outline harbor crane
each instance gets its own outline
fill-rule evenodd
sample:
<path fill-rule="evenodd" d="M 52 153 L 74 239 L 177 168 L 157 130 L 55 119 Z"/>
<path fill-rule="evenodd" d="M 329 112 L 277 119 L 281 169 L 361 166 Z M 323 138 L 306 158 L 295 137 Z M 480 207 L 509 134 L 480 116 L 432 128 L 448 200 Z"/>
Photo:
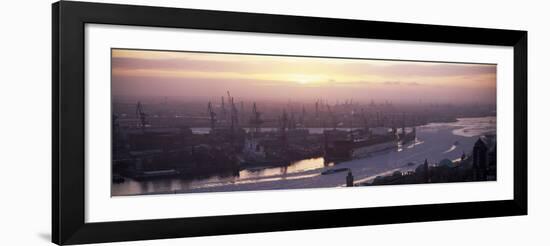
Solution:
<path fill-rule="evenodd" d="M 224 96 L 222 96 L 221 99 L 221 120 L 226 122 L 227 120 L 227 116 L 225 107 L 225 103 Z"/>
<path fill-rule="evenodd" d="M 333 128 L 333 130 L 336 130 L 337 126 L 336 118 L 333 113 L 329 104 L 325 105 L 327 106 L 327 110 L 331 119 L 332 123 L 331 121 Z"/>
<path fill-rule="evenodd" d="M 230 103 L 230 109 L 231 129 L 234 129 L 234 127 L 238 126 L 239 122 L 238 117 L 238 111 L 236 105 L 235 107 L 234 97 L 231 96 L 229 91 L 227 91 L 228 100 Z"/>
<path fill-rule="evenodd" d="M 258 111 L 256 103 L 254 101 L 252 111 L 252 116 L 250 120 L 250 124 L 254 127 L 254 131 L 255 133 L 259 133 L 260 131 L 261 124 L 265 122 L 260 118 L 261 116 L 261 112 Z"/>
<path fill-rule="evenodd" d="M 315 118 L 318 118 L 319 116 L 319 101 L 318 99 L 315 103 Z"/>
<path fill-rule="evenodd" d="M 210 103 L 209 101 L 207 111 L 210 119 L 210 123 L 211 131 L 214 131 L 217 120 L 216 118 L 216 114 L 213 109 L 211 101 Z"/>
<path fill-rule="evenodd" d="M 302 128 L 305 128 L 306 114 L 306 110 L 304 105 L 302 105 L 302 110 L 300 118 L 300 124 Z"/>
<path fill-rule="evenodd" d="M 147 115 L 148 114 L 144 113 L 143 107 L 140 101 L 139 100 L 136 106 L 136 116 L 139 120 L 139 124 L 138 127 L 141 127 L 142 130 L 149 124 L 147 120 Z"/>
<path fill-rule="evenodd" d="M 289 127 L 289 118 L 287 113 L 285 109 L 283 109 L 283 113 L 280 119 L 281 127 L 281 136 L 284 149 L 287 145 L 287 130 Z"/>

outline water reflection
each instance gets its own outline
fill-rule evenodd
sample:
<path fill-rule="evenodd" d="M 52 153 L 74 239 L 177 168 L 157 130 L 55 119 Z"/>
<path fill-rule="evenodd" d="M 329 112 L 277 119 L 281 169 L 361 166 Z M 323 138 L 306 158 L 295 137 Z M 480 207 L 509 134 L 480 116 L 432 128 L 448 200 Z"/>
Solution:
<path fill-rule="evenodd" d="M 293 163 L 288 166 L 267 168 L 260 168 L 246 169 L 239 172 L 239 178 L 256 178 L 264 176 L 283 175 L 299 172 L 307 171 L 322 168 L 333 165 L 333 163 L 325 163 L 323 157 L 308 159 L 297 161 Z"/>
<path fill-rule="evenodd" d="M 163 193 L 181 191 L 197 188 L 213 187 L 230 184 L 237 184 L 252 183 L 282 180 L 289 180 L 301 178 L 307 178 L 312 177 L 312 174 L 302 175 L 293 175 L 298 173 L 305 172 L 334 165 L 332 162 L 325 162 L 323 157 L 305 159 L 294 162 L 287 166 L 275 167 L 260 167 L 241 170 L 237 173 L 228 173 L 192 178 L 179 178 L 138 181 L 127 179 L 124 183 L 112 184 L 112 195 L 130 195 L 148 193 Z"/>

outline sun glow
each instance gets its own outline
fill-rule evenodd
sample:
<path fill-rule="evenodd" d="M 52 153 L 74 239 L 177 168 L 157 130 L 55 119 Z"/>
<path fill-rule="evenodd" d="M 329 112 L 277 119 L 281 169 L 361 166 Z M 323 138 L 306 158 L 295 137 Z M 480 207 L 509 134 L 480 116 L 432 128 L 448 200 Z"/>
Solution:
<path fill-rule="evenodd" d="M 311 74 L 292 74 L 288 76 L 288 81 L 292 81 L 299 85 L 309 85 L 318 84 L 323 80 L 323 76 Z"/>
<path fill-rule="evenodd" d="M 164 96 L 175 95 L 197 96 L 195 92 L 199 91 L 205 95 L 212 91 L 212 87 L 231 88 L 232 93 L 247 95 L 251 97 L 270 97 L 278 91 L 285 94 L 290 98 L 300 97 L 305 98 L 319 97 L 336 98 L 343 96 L 365 97 L 364 91 L 379 98 L 401 100 L 417 100 L 417 98 L 439 98 L 443 101 L 453 100 L 458 101 L 476 101 L 486 98 L 488 102 L 495 98 L 496 76 L 496 65 L 452 64 L 431 62 L 387 61 L 359 59 L 301 57 L 188 52 L 129 50 L 114 49 L 112 53 L 111 70 L 113 81 L 113 90 L 120 94 L 152 94 Z M 149 89 L 150 83 L 154 83 L 154 90 Z"/>

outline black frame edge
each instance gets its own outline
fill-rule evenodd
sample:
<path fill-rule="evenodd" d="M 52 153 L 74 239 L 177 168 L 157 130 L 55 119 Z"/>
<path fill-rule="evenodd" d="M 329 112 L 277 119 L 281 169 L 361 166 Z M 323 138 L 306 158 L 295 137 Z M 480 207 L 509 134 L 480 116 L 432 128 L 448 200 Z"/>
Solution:
<path fill-rule="evenodd" d="M 368 21 L 244 13 L 204 10 L 198 10 L 63 1 L 52 4 L 52 242 L 59 244 L 74 244 L 233 234 L 370 225 L 523 215 L 527 215 L 527 31 L 521 31 Z M 84 165 L 75 165 L 84 161 L 84 84 L 79 82 L 84 80 L 84 26 L 87 22 L 109 24 L 132 25 L 185 28 L 326 36 L 339 37 L 388 39 L 473 44 L 488 44 L 514 47 L 514 200 L 367 208 L 222 216 L 94 223 L 84 223 Z M 365 26 L 376 34 L 368 32 L 353 33 Z M 403 31 L 377 32 L 381 27 Z M 255 19 L 259 21 L 244 27 L 241 23 Z M 398 214 L 390 218 L 381 218 L 381 214 Z M 227 22 L 214 21 L 215 17 L 223 17 Z M 416 34 L 430 32 L 429 37 Z M 132 15 L 119 15 L 131 11 Z M 432 209 L 437 209 L 438 213 L 434 214 Z M 152 16 L 145 13 L 155 12 Z M 294 26 L 288 27 L 291 22 Z"/>
<path fill-rule="evenodd" d="M 86 224 L 68 240 L 63 243 L 70 244 L 78 244 L 112 242 L 135 240 L 146 240 L 235 234 L 312 229 L 319 229 L 358 226 L 420 222 L 427 222 L 447 220 L 468 219 L 522 215 L 521 208 L 512 200 L 500 201 L 436 204 L 402 206 L 330 210 L 242 215 L 218 216 L 181 219 L 168 219 L 91 223 Z M 379 215 L 392 214 L 390 218 Z M 422 221 L 417 218 L 423 216 Z M 436 209 L 438 213 L 432 213 Z"/>
<path fill-rule="evenodd" d="M 53 151 L 55 171 L 51 177 L 55 179 L 54 183 L 58 197 L 55 209 L 56 218 L 51 221 L 55 223 L 56 229 L 52 229 L 57 235 L 51 237 L 58 244 L 66 244 L 85 224 L 84 167 L 85 158 L 84 145 L 84 114 L 85 106 L 84 83 L 80 83 L 84 78 L 84 23 L 79 15 L 82 11 L 86 11 L 86 3 L 61 1 L 53 4 L 53 13 L 56 18 L 56 26 L 51 30 L 56 32 L 57 38 L 55 71 L 51 73 L 57 75 L 54 83 L 55 91 L 52 95 L 57 104 L 53 110 L 57 113 L 56 117 L 57 123 L 54 141 L 56 141 Z"/>
<path fill-rule="evenodd" d="M 52 211 L 51 218 L 51 228 L 52 226 L 51 238 L 52 242 L 59 244 L 59 214 L 60 209 L 59 204 L 59 152 L 58 146 L 59 140 L 58 136 L 59 132 L 58 128 L 59 124 L 59 113 L 58 109 L 59 101 L 58 99 L 59 95 L 58 91 L 59 85 L 59 8 L 59 3 L 54 3 L 52 6 L 52 66 L 52 90 L 51 94 L 52 98 L 52 138 L 51 142 L 52 146 L 52 168 L 51 172 L 52 184 L 52 196 L 51 207 Z"/>
<path fill-rule="evenodd" d="M 252 32 L 279 34 L 289 34 L 315 36 L 323 36 L 343 38 L 366 38 L 375 39 L 472 44 L 480 44 L 506 46 L 514 46 L 524 31 L 456 26 L 448 26 L 429 24 L 422 24 L 333 18 L 240 12 L 175 8 L 150 6 L 61 1 L 64 7 L 80 14 L 86 22 L 105 24 L 157 27 L 203 29 L 225 31 Z M 433 33 L 429 38 L 417 33 Z M 132 13 L 131 15 L 119 16 L 121 12 Z M 381 32 L 380 29 L 395 30 L 391 31 Z M 248 23 L 245 29 L 242 23 Z M 151 11 L 156 13 L 150 16 Z M 223 22 L 218 21 L 223 18 Z M 306 30 L 307 34 L 302 33 Z"/>
<path fill-rule="evenodd" d="M 528 116 L 527 118 L 528 110 L 528 81 L 528 68 L 527 64 L 528 60 L 528 44 L 527 40 L 528 32 L 524 31 L 514 46 L 514 200 L 521 209 L 521 215 L 527 215 L 528 211 L 528 182 L 527 178 L 528 174 L 528 157 L 527 153 L 528 145 Z"/>

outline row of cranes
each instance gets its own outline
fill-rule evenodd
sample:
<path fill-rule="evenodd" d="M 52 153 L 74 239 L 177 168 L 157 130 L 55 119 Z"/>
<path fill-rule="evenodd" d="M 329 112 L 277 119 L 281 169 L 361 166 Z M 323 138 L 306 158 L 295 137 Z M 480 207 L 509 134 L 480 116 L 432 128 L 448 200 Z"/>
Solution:
<path fill-rule="evenodd" d="M 351 113 L 335 113 L 332 108 L 342 106 L 351 108 L 354 105 L 352 100 L 343 104 L 330 106 L 326 101 L 320 100 L 316 100 L 315 107 L 314 122 L 319 122 L 318 126 L 335 128 L 342 127 L 344 118 L 349 118 L 349 128 L 353 128 L 354 124 L 354 118 L 359 120 L 358 126 L 364 126 L 365 128 L 381 126 L 387 126 L 394 127 L 398 124 L 397 115 L 392 115 L 384 114 L 378 111 L 375 115 L 369 114 L 362 107 L 358 115 L 355 109 L 343 110 Z M 286 129 L 305 128 L 307 120 L 307 110 L 303 104 L 298 119 L 294 110 L 287 110 L 288 108 L 293 109 L 290 105 L 283 109 L 281 114 L 275 119 L 262 119 L 262 113 L 258 109 L 257 102 L 252 102 L 252 109 L 248 125 L 254 132 L 259 132 L 264 123 L 277 122 L 281 130 L 285 131 Z M 222 102 L 220 110 L 221 120 L 218 119 L 212 102 L 208 102 L 207 112 L 210 119 L 210 125 L 211 129 L 215 129 L 217 123 L 223 122 L 228 116 L 224 101 L 224 97 L 222 97 Z M 227 92 L 230 104 L 230 112 L 229 116 L 230 120 L 225 120 L 232 128 L 239 124 L 239 113 L 235 105 L 233 97 Z M 407 117 L 405 113 L 401 113 L 401 124 L 404 128 Z M 415 123 L 419 120 L 408 116 L 410 123 Z M 244 102 L 241 101 L 241 111 L 244 111 Z M 326 110 L 321 109 L 325 106 Z M 386 105 L 392 105 L 387 102 Z"/>
<path fill-rule="evenodd" d="M 384 114 L 379 111 L 375 113 L 369 113 L 363 108 L 357 109 L 357 104 L 354 104 L 352 100 L 347 101 L 343 104 L 337 104 L 331 105 L 327 101 L 319 100 L 315 101 L 314 108 L 314 115 L 308 115 L 306 108 L 303 104 L 298 117 L 296 117 L 296 110 L 292 110 L 293 107 L 289 105 L 283 109 L 281 114 L 271 119 L 262 119 L 263 113 L 259 111 L 259 108 L 256 102 L 252 102 L 252 108 L 247 124 L 241 120 L 245 117 L 244 102 L 240 101 L 240 109 L 238 109 L 233 96 L 227 90 L 227 104 L 224 96 L 221 97 L 221 104 L 219 110 L 216 110 L 214 105 L 210 100 L 207 105 L 207 117 L 187 117 L 197 120 L 209 120 L 209 127 L 213 130 L 219 127 L 227 127 L 231 129 L 235 129 L 246 125 L 254 132 L 260 132 L 263 124 L 276 123 L 283 132 L 288 129 L 305 128 L 308 123 L 313 127 L 334 128 L 345 127 L 352 128 L 356 125 L 364 128 L 384 126 L 395 127 L 401 121 L 399 125 L 405 126 L 406 117 L 411 125 L 417 124 L 418 119 L 402 113 L 400 118 L 395 114 Z M 137 126 L 143 129 L 150 126 L 149 117 L 145 111 L 142 103 L 138 100 L 135 111 L 137 122 Z M 337 112 L 334 112 L 334 108 L 337 108 Z"/>
<path fill-rule="evenodd" d="M 302 113 L 300 119 L 300 123 L 297 122 L 293 113 L 289 115 L 285 108 L 279 117 L 275 119 L 262 119 L 262 112 L 259 111 L 256 102 L 252 102 L 252 110 L 248 124 L 254 133 L 259 133 L 263 124 L 266 123 L 277 122 L 283 132 L 289 129 L 294 129 L 299 125 L 303 126 L 304 124 L 306 112 L 304 106 L 302 109 Z M 235 100 L 228 90 L 227 95 L 229 103 L 229 115 L 225 105 L 225 100 L 223 96 L 221 98 L 221 105 L 220 109 L 221 119 L 218 118 L 213 105 L 212 102 L 208 102 L 207 113 L 209 117 L 211 129 L 216 129 L 219 123 L 224 121 L 228 123 L 227 125 L 232 129 L 238 126 L 240 122 L 239 117 L 239 112 L 236 107 Z M 244 102 L 240 101 L 241 111 L 244 111 Z"/>
<path fill-rule="evenodd" d="M 207 108 L 207 114 L 209 118 L 210 123 L 210 127 L 213 131 L 218 127 L 218 123 L 226 122 L 230 129 L 234 129 L 239 126 L 240 122 L 239 115 L 239 111 L 236 106 L 234 96 L 233 98 L 228 90 L 227 92 L 227 96 L 229 104 L 229 110 L 227 110 L 225 104 L 225 100 L 223 96 L 221 98 L 220 116 L 218 120 L 218 115 L 215 111 L 213 104 L 209 100 Z M 254 131 L 259 131 L 261 126 L 265 121 L 260 118 L 261 114 L 257 109 L 256 103 L 254 101 L 252 111 L 252 117 L 249 122 L 251 126 L 256 130 Z M 241 101 L 240 105 L 242 113 L 244 110 L 244 102 Z"/>

